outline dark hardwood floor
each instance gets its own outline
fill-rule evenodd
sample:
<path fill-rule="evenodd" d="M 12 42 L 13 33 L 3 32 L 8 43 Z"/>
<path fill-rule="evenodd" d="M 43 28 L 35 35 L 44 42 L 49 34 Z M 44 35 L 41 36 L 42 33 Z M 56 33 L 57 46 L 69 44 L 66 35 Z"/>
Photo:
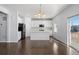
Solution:
<path fill-rule="evenodd" d="M 30 38 L 25 38 L 27 39 L 21 40 L 17 43 L 0 43 L 0 55 L 67 55 L 67 51 L 68 47 L 60 42 L 54 39 L 50 38 L 50 40 L 30 40 Z"/>

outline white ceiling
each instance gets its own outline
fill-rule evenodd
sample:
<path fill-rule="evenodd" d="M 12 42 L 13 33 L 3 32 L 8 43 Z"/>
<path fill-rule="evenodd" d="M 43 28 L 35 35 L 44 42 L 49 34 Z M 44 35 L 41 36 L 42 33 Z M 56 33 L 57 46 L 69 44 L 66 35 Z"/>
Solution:
<path fill-rule="evenodd" d="M 1 6 L 3 6 L 11 10 L 12 10 L 20 12 L 21 15 L 24 16 L 33 17 L 34 13 L 35 15 L 35 11 L 37 11 L 40 7 L 40 5 L 38 4 L 4 4 Z M 50 18 L 53 17 L 61 11 L 67 6 L 69 5 L 66 4 L 42 4 L 42 9 L 45 13 L 47 16 L 48 17 Z"/>

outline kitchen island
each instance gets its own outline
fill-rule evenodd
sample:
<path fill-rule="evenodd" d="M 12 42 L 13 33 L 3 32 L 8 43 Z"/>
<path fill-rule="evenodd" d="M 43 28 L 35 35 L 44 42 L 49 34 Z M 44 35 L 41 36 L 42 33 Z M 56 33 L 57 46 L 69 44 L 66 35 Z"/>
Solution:
<path fill-rule="evenodd" d="M 32 31 L 31 34 L 31 40 L 49 40 L 49 36 L 50 36 L 49 32 L 44 30 L 35 30 L 37 31 Z"/>

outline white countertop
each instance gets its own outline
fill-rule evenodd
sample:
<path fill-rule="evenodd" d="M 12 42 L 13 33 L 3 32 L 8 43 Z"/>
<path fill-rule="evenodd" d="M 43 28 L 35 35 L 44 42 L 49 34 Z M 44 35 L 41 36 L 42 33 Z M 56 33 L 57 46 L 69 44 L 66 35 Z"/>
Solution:
<path fill-rule="evenodd" d="M 47 28 L 31 28 L 31 32 L 46 32 L 53 31 L 51 29 Z"/>

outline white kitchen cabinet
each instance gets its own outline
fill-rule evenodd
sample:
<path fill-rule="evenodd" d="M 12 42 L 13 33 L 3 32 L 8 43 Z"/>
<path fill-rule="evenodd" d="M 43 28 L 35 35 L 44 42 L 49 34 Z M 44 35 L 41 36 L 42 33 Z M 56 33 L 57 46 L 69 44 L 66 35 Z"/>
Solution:
<path fill-rule="evenodd" d="M 31 40 L 49 40 L 49 32 L 43 32 L 40 31 L 36 32 L 31 32 Z"/>

